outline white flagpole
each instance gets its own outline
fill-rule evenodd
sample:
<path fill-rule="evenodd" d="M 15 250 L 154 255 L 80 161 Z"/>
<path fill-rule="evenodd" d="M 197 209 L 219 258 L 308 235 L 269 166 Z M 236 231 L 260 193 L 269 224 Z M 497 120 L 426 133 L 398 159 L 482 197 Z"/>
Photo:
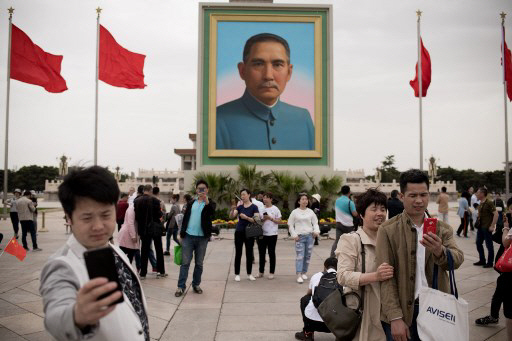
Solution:
<path fill-rule="evenodd" d="M 510 194 L 509 187 L 509 162 L 508 139 L 508 126 L 507 103 L 507 82 L 505 76 L 505 29 L 504 25 L 506 13 L 502 12 L 500 15 L 502 19 L 502 57 L 503 73 L 504 95 L 504 103 L 505 125 L 505 167 L 506 189 L 506 200 L 508 200 Z"/>
<path fill-rule="evenodd" d="M 95 90 L 95 128 L 94 151 L 94 165 L 97 165 L 97 159 L 98 137 L 98 93 L 99 71 L 99 55 L 100 23 L 99 24 L 100 18 L 100 14 L 102 9 L 99 7 L 96 9 L 97 13 L 97 33 L 96 56 L 96 67 Z"/>
<path fill-rule="evenodd" d="M 5 137 L 4 165 L 3 184 L 3 214 L 7 216 L 7 204 L 6 204 L 8 188 L 8 143 L 9 121 L 10 85 L 10 74 L 11 52 L 11 46 L 12 24 L 12 15 L 14 10 L 11 6 L 8 10 L 9 14 L 8 42 L 8 46 L 7 79 L 7 85 L 6 108 L 6 114 Z"/>
<path fill-rule="evenodd" d="M 419 92 L 419 113 L 420 143 L 420 170 L 423 171 L 423 142 L 422 119 L 422 75 L 421 52 L 422 54 L 421 47 L 420 19 L 422 12 L 419 10 L 416 12 L 418 17 L 417 22 L 418 56 L 418 70 Z"/>

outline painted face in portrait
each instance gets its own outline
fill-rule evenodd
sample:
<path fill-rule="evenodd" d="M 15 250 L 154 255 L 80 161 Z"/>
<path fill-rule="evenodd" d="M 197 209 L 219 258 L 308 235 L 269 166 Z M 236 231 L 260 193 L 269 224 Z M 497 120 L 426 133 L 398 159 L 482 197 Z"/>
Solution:
<path fill-rule="evenodd" d="M 291 77 L 293 66 L 289 62 L 284 46 L 278 42 L 270 41 L 256 43 L 252 46 L 246 62 L 242 62 L 238 64 L 239 73 L 241 78 L 245 81 L 248 91 L 257 99 L 261 102 L 269 106 L 274 104 L 284 90 Z"/>

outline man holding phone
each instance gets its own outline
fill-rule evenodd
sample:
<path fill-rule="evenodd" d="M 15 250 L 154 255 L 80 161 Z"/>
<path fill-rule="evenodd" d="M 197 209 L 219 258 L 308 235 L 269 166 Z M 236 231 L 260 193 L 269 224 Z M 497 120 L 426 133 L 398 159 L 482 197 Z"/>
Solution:
<path fill-rule="evenodd" d="M 192 287 L 193 291 L 198 294 L 204 293 L 200 286 L 203 269 L 203 263 L 208 242 L 211 236 L 212 226 L 212 222 L 215 211 L 216 204 L 208 198 L 208 183 L 201 179 L 196 182 L 196 191 L 197 197 L 193 200 L 187 202 L 179 237 L 182 248 L 182 265 L 181 263 L 178 283 L 178 287 L 175 293 L 175 297 L 179 297 L 183 295 L 185 291 L 188 274 L 193 254 L 195 261 L 195 265 L 193 274 Z"/>
<path fill-rule="evenodd" d="M 108 242 L 116 227 L 116 212 L 115 207 L 119 194 L 119 188 L 114 178 L 105 168 L 95 166 L 67 174 L 59 189 L 58 196 L 70 225 L 72 233 L 65 245 L 52 255 L 43 268 L 40 280 L 40 292 L 43 299 L 46 329 L 57 340 L 132 340 L 149 341 L 149 330 L 146 301 L 141 285 L 126 256 L 120 249 Z M 104 277 L 98 277 L 91 280 L 84 259 L 84 253 L 106 247 L 111 250 L 110 257 L 104 258 L 105 268 L 112 267 L 118 273 L 108 277 L 117 277 L 120 285 L 113 281 L 109 281 Z M 101 260 L 94 270 L 101 270 Z M 122 302 L 115 305 L 122 298 Z"/>
<path fill-rule="evenodd" d="M 378 231 L 376 247 L 377 265 L 387 263 L 395 268 L 393 277 L 381 283 L 381 317 L 386 335 L 388 341 L 396 341 L 419 340 L 416 322 L 418 314 L 419 303 L 418 298 L 421 287 L 432 286 L 434 263 L 440 267 L 438 282 L 439 291 L 450 293 L 449 278 L 445 270 L 448 270 L 446 250 L 450 250 L 453 257 L 455 269 L 463 263 L 463 253 L 457 246 L 453 237 L 453 229 L 447 224 L 436 219 L 428 218 L 426 211 L 429 201 L 429 178 L 424 172 L 416 169 L 412 169 L 401 174 L 400 179 L 401 196 L 404 206 L 404 212 L 383 223 Z"/>

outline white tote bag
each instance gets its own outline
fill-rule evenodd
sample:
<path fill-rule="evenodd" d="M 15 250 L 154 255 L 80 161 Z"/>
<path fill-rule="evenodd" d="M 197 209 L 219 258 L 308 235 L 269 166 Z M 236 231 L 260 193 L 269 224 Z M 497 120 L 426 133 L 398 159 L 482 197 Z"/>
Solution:
<path fill-rule="evenodd" d="M 438 290 L 437 289 L 438 266 L 434 265 L 434 271 L 433 288 L 428 288 L 422 287 L 419 292 L 419 311 L 417 321 L 418 335 L 422 341 L 450 341 L 454 340 L 461 341 L 469 341 L 468 304 L 463 298 L 459 298 L 455 282 L 453 259 L 448 249 L 447 254 L 449 267 L 451 295 Z"/>

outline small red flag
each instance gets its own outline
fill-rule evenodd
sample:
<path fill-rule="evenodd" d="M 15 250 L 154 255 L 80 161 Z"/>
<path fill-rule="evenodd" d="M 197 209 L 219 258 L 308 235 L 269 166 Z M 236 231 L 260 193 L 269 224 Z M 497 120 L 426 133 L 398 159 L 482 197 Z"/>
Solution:
<path fill-rule="evenodd" d="M 14 237 L 9 241 L 9 242 L 4 251 L 12 255 L 17 257 L 20 261 L 24 260 L 26 256 L 26 251 L 17 241 Z"/>
<path fill-rule="evenodd" d="M 429 53 L 423 44 L 421 39 L 421 49 L 422 81 L 422 97 L 426 97 L 428 88 L 431 82 L 431 61 Z M 410 86 L 414 89 L 415 97 L 419 97 L 419 92 L 418 69 L 418 62 L 416 65 L 416 75 L 414 79 L 410 81 Z"/>
<path fill-rule="evenodd" d="M 505 32 L 503 32 L 504 42 L 504 48 L 505 72 L 504 76 L 507 83 L 507 94 L 510 101 L 512 101 L 512 56 L 511 51 L 507 46 L 505 39 Z"/>
<path fill-rule="evenodd" d="M 99 69 L 99 79 L 110 85 L 131 89 L 138 88 L 142 89 L 145 87 L 143 69 L 144 65 L 145 55 L 131 52 L 124 48 L 116 42 L 114 38 L 107 29 L 100 25 Z"/>
<path fill-rule="evenodd" d="M 30 38 L 21 30 L 16 26 L 12 24 L 10 78 L 23 82 L 44 87 L 48 92 L 59 93 L 67 90 L 66 82 L 60 73 L 63 56 L 59 56 L 48 53 L 41 49 L 38 45 L 34 44 Z"/>

